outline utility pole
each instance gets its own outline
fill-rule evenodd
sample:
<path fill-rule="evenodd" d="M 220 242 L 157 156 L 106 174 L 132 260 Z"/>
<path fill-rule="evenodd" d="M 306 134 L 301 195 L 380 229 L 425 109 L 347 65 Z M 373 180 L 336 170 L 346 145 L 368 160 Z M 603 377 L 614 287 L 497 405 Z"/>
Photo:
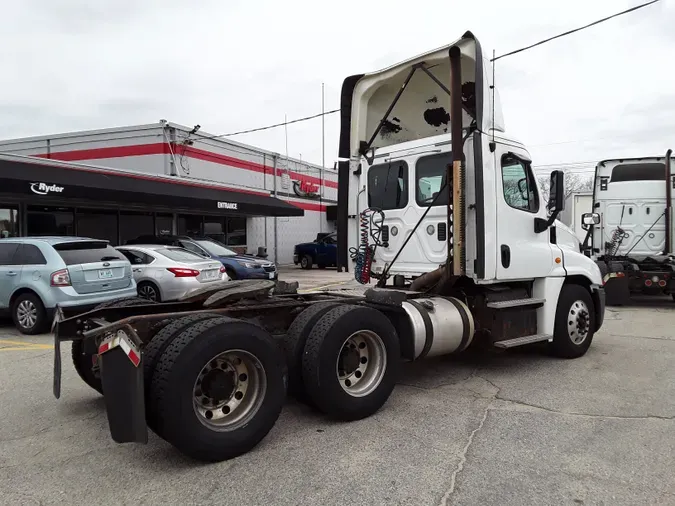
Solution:
<path fill-rule="evenodd" d="M 319 209 L 319 226 L 320 232 L 322 232 L 323 216 L 321 209 L 322 205 L 322 200 L 324 189 L 324 185 L 323 176 L 325 165 L 325 95 L 325 85 L 322 81 L 321 92 L 321 108 L 322 116 L 321 114 L 322 128 L 321 130 L 322 134 L 322 161 L 320 171 L 320 176 L 319 199 L 320 204 Z"/>

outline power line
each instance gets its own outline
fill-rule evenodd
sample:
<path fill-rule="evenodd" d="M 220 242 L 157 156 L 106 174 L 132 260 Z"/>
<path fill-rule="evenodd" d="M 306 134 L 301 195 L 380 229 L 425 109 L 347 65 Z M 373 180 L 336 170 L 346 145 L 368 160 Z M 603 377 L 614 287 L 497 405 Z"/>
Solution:
<path fill-rule="evenodd" d="M 200 140 L 204 140 L 221 138 L 228 137 L 266 130 L 313 119 L 323 116 L 336 113 L 340 111 L 340 109 L 336 109 L 293 120 L 267 126 L 225 134 L 209 136 L 200 136 Z"/>
<path fill-rule="evenodd" d="M 533 48 L 561 37 L 575 33 L 601 23 L 617 17 L 637 10 L 646 7 L 661 0 L 652 0 L 648 2 L 598 20 L 586 25 L 554 36 L 540 41 L 530 45 L 504 54 L 493 58 L 491 61 L 493 62 L 502 58 L 516 54 Z"/>

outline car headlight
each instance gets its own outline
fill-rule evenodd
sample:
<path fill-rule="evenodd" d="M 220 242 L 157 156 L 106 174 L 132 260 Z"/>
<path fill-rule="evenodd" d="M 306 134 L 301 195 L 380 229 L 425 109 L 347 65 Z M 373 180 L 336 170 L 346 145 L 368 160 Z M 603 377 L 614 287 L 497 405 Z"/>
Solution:
<path fill-rule="evenodd" d="M 239 264 L 246 268 L 251 269 L 255 268 L 256 266 L 256 264 L 248 262 L 242 261 L 238 261 Z"/>

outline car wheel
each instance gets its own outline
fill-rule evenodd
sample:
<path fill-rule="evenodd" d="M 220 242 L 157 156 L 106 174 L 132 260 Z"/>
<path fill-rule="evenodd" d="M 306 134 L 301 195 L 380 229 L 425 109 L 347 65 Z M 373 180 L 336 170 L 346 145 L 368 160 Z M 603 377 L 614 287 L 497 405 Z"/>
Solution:
<path fill-rule="evenodd" d="M 137 291 L 139 297 L 153 301 L 160 302 L 161 298 L 159 289 L 154 283 L 148 282 L 142 282 L 138 284 Z"/>
<path fill-rule="evenodd" d="M 47 314 L 44 305 L 38 296 L 32 293 L 25 293 L 18 296 L 13 305 L 12 310 L 13 321 L 16 327 L 22 334 L 31 335 L 39 334 L 45 332 L 48 327 Z"/>
<path fill-rule="evenodd" d="M 226 273 L 230 279 L 231 280 L 236 280 L 237 278 L 237 276 L 234 270 L 228 267 L 226 267 Z"/>
<path fill-rule="evenodd" d="M 307 255 L 304 255 L 301 259 L 300 264 L 302 269 L 310 269 L 312 268 L 312 264 L 313 262 L 311 256 Z"/>

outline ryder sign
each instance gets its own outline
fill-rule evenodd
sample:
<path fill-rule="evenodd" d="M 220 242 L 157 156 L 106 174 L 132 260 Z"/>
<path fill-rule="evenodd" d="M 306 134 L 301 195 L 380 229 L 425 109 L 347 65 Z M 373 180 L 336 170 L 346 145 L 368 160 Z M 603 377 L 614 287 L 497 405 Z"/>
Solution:
<path fill-rule="evenodd" d="M 29 184 L 33 193 L 40 195 L 47 195 L 51 193 L 58 194 L 64 191 L 64 187 L 53 184 L 52 185 L 42 182 L 35 182 Z"/>

